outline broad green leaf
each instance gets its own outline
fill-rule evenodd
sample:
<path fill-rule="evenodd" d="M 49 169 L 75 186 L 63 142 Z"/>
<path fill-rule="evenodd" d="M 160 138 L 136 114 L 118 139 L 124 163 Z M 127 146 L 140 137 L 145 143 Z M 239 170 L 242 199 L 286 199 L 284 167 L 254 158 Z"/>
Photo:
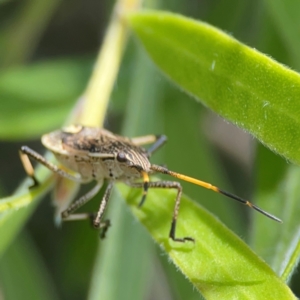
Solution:
<path fill-rule="evenodd" d="M 300 76 L 295 72 L 279 64 L 261 53 L 242 44 L 228 35 L 208 24 L 186 18 L 176 14 L 152 11 L 130 14 L 128 19 L 133 29 L 154 61 L 166 74 L 170 78 L 188 93 L 199 99 L 207 106 L 225 118 L 248 131 L 274 151 L 299 164 L 300 160 L 300 127 Z"/>
<path fill-rule="evenodd" d="M 89 60 L 78 60 L 63 59 L 52 61 L 40 62 L 32 65 L 10 69 L 8 71 L 0 73 L 0 139 L 21 139 L 36 137 L 56 127 L 60 127 L 74 103 L 74 101 L 82 92 L 87 81 L 90 64 Z"/>
<path fill-rule="evenodd" d="M 274 295 L 279 299 L 295 299 L 290 290 L 262 260 L 254 254 L 248 246 L 205 210 L 184 196 L 181 203 L 176 232 L 177 237 L 189 236 L 194 238 L 196 242 L 177 243 L 170 241 L 168 237 L 176 193 L 172 191 L 151 190 L 145 203 L 141 209 L 137 208 L 142 193 L 120 184 L 119 189 L 135 215 L 151 233 L 156 242 L 161 245 L 178 267 L 203 295 L 207 299 L 273 299 Z M 273 227 L 281 225 L 273 223 Z"/>

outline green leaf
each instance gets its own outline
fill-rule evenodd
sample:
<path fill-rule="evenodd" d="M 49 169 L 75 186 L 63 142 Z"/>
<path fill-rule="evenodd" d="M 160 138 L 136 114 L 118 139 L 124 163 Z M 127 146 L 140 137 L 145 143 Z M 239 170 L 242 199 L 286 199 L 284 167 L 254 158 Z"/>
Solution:
<path fill-rule="evenodd" d="M 86 60 L 64 59 L 59 60 L 42 62 L 23 67 L 15 68 L 0 74 L 0 139 L 21 139 L 36 137 L 56 127 L 60 127 L 71 108 L 76 98 L 83 92 L 88 76 L 90 66 L 90 62 Z"/>
<path fill-rule="evenodd" d="M 6 248 L 12 241 L 18 232 L 23 228 L 24 224 L 36 207 L 40 200 L 50 188 L 52 183 L 49 179 L 49 171 L 45 170 L 45 168 L 38 167 L 36 171 L 37 176 L 41 181 L 41 185 L 31 190 L 28 187 L 32 184 L 31 179 L 25 180 L 23 184 L 19 187 L 18 191 L 12 196 L 0 199 L 0 234 L 1 238 L 0 243 L 0 256 L 2 255 Z"/>
<path fill-rule="evenodd" d="M 300 258 L 300 226 L 299 221 L 300 207 L 299 203 L 300 189 L 299 183 L 300 177 L 300 171 L 298 167 L 294 166 L 290 166 L 286 175 L 286 182 L 282 198 L 286 200 L 282 208 L 282 218 L 284 222 L 284 226 L 280 233 L 280 238 L 277 245 L 276 254 L 273 259 L 272 265 L 278 272 L 285 281 L 288 281 L 296 268 Z"/>
<path fill-rule="evenodd" d="M 225 118 L 248 131 L 274 151 L 299 164 L 300 160 L 300 120 L 300 76 L 295 72 L 277 63 L 268 57 L 246 46 L 219 30 L 205 23 L 189 19 L 175 14 L 152 11 L 130 14 L 128 19 L 133 29 L 156 64 L 176 83 L 187 92 L 203 102 L 207 106 Z"/>
<path fill-rule="evenodd" d="M 260 145 L 258 155 L 258 162 L 259 166 L 258 177 L 258 190 L 255 203 L 274 213 L 284 221 L 276 231 L 266 219 L 254 215 L 251 244 L 256 252 L 264 258 L 270 265 L 274 271 L 286 281 L 288 281 L 299 261 L 300 253 L 300 238 L 299 234 L 300 230 L 299 220 L 300 208 L 299 202 L 300 192 L 299 184 L 300 176 L 300 171 L 298 167 L 292 165 L 287 166 L 284 160 L 269 151 Z"/>
<path fill-rule="evenodd" d="M 177 243 L 169 240 L 169 233 L 176 192 L 172 191 L 151 190 L 145 203 L 142 208 L 138 208 L 141 192 L 119 184 L 122 195 L 127 201 L 135 215 L 151 233 L 152 237 L 160 244 L 183 273 L 207 299 L 218 299 L 221 295 L 222 299 L 272 299 L 275 294 L 278 299 L 295 299 L 290 290 L 262 260 L 254 254 L 248 246 L 205 210 L 184 196 L 181 203 L 176 232 L 177 237 L 189 236 L 194 238 L 196 242 Z M 272 226 L 280 226 L 278 223 Z"/>
<path fill-rule="evenodd" d="M 281 218 L 283 217 L 282 211 L 282 207 L 287 199 L 284 199 L 282 194 L 283 184 L 285 184 L 285 175 L 287 167 L 286 162 L 280 157 L 261 145 L 258 145 L 257 158 L 257 167 L 256 190 L 253 201 L 266 210 Z M 278 232 L 282 230 L 285 225 L 285 219 L 275 231 L 267 218 L 260 218 L 255 214 L 253 217 L 252 227 L 250 232 L 251 236 L 250 243 L 256 253 L 262 257 L 270 266 L 275 255 L 276 249 L 278 242 Z"/>

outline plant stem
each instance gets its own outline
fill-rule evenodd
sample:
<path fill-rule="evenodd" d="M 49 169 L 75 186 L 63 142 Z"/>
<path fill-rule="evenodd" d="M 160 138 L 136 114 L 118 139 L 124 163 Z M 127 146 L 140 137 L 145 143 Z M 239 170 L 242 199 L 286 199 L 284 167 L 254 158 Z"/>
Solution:
<path fill-rule="evenodd" d="M 118 72 L 123 51 L 127 38 L 127 27 L 125 22 L 122 18 L 123 15 L 128 12 L 137 9 L 140 5 L 140 0 L 119 0 L 115 5 L 110 23 L 107 30 L 103 43 L 96 62 L 94 71 L 88 85 L 83 97 L 85 102 L 84 104 L 83 111 L 79 119 L 81 124 L 89 126 L 99 126 L 103 125 L 104 120 L 113 86 Z"/>

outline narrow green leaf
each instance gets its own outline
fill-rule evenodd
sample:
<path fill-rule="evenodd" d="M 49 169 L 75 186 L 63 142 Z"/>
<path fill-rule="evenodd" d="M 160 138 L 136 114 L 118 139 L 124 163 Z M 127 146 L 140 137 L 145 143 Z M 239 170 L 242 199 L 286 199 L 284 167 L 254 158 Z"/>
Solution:
<path fill-rule="evenodd" d="M 21 139 L 36 137 L 52 129 L 60 126 L 74 103 L 74 99 L 78 97 L 83 90 L 87 80 L 90 67 L 90 61 L 86 60 L 64 59 L 60 60 L 41 62 L 31 65 L 12 69 L 0 74 L 0 139 Z"/>
<path fill-rule="evenodd" d="M 205 23 L 189 19 L 175 14 L 150 11 L 131 14 L 128 19 L 133 29 L 156 64 L 175 82 L 188 93 L 194 96 L 220 115 L 248 131 L 274 151 L 299 164 L 300 160 L 300 127 L 300 76 L 295 72 L 277 63 L 268 57 L 246 46 L 219 30 Z"/>
<path fill-rule="evenodd" d="M 160 244 L 183 273 L 207 299 L 258 299 L 273 299 L 274 295 L 279 299 L 295 299 L 290 290 L 261 259 L 254 254 L 248 246 L 205 210 L 184 196 L 181 203 L 176 232 L 177 237 L 189 236 L 195 238 L 196 242 L 176 243 L 168 239 L 174 203 L 175 192 L 171 191 L 151 190 L 146 202 L 142 208 L 138 208 L 141 192 L 120 184 L 119 188 L 130 206 L 135 216 L 144 224 L 158 244 Z M 281 225 L 273 223 L 273 227 Z"/>
<path fill-rule="evenodd" d="M 297 234 L 292 241 L 291 246 L 288 250 L 290 250 L 287 254 L 286 258 L 283 263 L 281 272 L 282 270 L 281 278 L 286 282 L 290 282 L 293 272 L 297 270 L 296 268 L 299 264 L 300 258 L 300 237 L 299 230 Z"/>
<path fill-rule="evenodd" d="M 38 167 L 36 171 L 39 179 L 41 180 L 42 184 L 36 188 L 30 190 L 28 187 L 32 184 L 31 180 L 25 180 L 18 190 L 14 195 L 0 200 L 0 237 L 1 235 L 0 244 L 0 256 L 2 255 L 6 248 L 11 242 L 18 232 L 22 229 L 24 224 L 36 207 L 40 200 L 50 188 L 52 182 L 49 178 L 49 171 L 48 171 L 41 167 Z"/>
<path fill-rule="evenodd" d="M 284 188 L 287 165 L 285 161 L 280 157 L 261 145 L 258 145 L 257 152 L 257 167 L 256 190 L 253 201 L 266 210 L 281 218 L 283 217 L 282 211 L 283 211 L 282 207 L 286 199 L 283 198 L 282 191 Z M 263 258 L 266 262 L 272 266 L 271 264 L 275 254 L 278 242 L 278 234 L 285 226 L 285 221 L 275 230 L 267 218 L 260 218 L 255 214 L 252 215 L 253 219 L 250 238 L 250 244 L 256 253 Z"/>
<path fill-rule="evenodd" d="M 253 216 L 254 218 L 252 233 L 252 240 L 251 244 L 256 252 L 260 255 L 271 265 L 272 269 L 286 281 L 290 278 L 298 262 L 300 255 L 300 234 L 300 227 L 299 222 L 300 206 L 299 202 L 300 192 L 299 184 L 300 176 L 300 171 L 298 167 L 292 165 L 287 166 L 285 161 L 261 146 L 259 147 L 258 158 L 259 168 L 258 175 L 258 190 L 255 202 L 262 206 L 266 209 L 273 212 L 284 221 L 276 231 L 267 220 L 262 219 L 257 216 Z"/>
<path fill-rule="evenodd" d="M 284 191 L 283 199 L 286 200 L 282 209 L 283 219 L 285 223 L 284 230 L 281 231 L 280 241 L 277 245 L 277 252 L 272 264 L 274 268 L 278 270 L 280 275 L 285 281 L 289 281 L 293 272 L 296 268 L 299 262 L 300 258 L 300 225 L 299 223 L 300 207 L 299 199 L 300 195 L 300 188 L 299 184 L 300 176 L 300 168 L 291 165 L 286 176 L 286 183 Z"/>

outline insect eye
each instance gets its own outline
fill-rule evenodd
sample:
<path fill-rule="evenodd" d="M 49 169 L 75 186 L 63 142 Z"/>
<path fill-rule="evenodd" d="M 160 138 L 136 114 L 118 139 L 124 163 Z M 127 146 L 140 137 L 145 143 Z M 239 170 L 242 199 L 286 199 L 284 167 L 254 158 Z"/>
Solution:
<path fill-rule="evenodd" d="M 120 151 L 117 155 L 117 157 L 116 157 L 119 162 L 127 162 L 127 159 L 125 153 L 121 152 Z"/>

